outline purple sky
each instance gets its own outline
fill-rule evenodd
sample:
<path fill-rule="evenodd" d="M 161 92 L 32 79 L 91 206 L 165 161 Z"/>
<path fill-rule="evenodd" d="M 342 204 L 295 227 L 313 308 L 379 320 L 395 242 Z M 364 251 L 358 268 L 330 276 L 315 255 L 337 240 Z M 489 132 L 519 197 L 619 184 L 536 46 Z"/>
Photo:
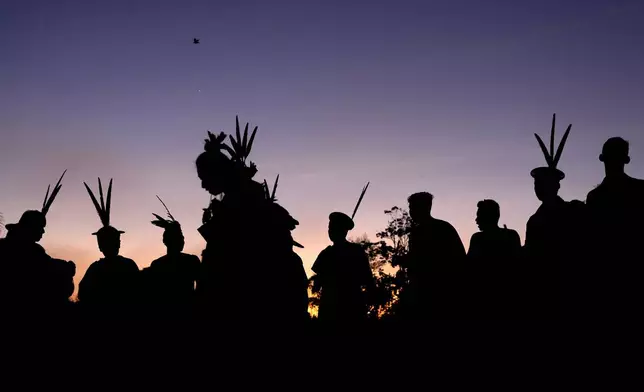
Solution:
<path fill-rule="evenodd" d="M 537 207 L 529 171 L 545 163 L 532 133 L 548 137 L 552 112 L 558 115 L 558 139 L 569 122 L 574 125 L 560 167 L 567 173 L 560 195 L 580 199 L 604 177 L 597 155 L 605 138 L 621 135 L 631 142 L 630 174 L 644 178 L 644 26 L 641 22 L 644 8 L 642 1 L 492 1 L 257 1 L 48 1 L 8 0 L 0 7 L 0 209 L 8 223 L 16 221 L 25 209 L 40 207 L 47 183 L 54 183 L 64 169 L 69 169 L 60 195 L 49 214 L 48 231 L 42 242 L 52 255 L 77 261 L 79 280 L 90 262 L 100 257 L 92 232 L 101 225 L 81 181 L 96 187 L 96 177 L 114 178 L 113 224 L 126 231 L 121 252 L 144 267 L 163 253 L 160 229 L 150 224 L 153 212 L 164 212 L 154 195 L 160 195 L 185 227 L 188 251 L 199 254 L 204 245 L 196 231 L 208 196 L 195 175 L 194 160 L 201 151 L 207 130 L 232 132 L 235 115 L 260 127 L 251 158 L 260 168 L 257 178 L 272 181 L 280 173 L 279 200 L 301 223 L 293 236 L 307 248 L 299 252 L 308 268 L 328 240 L 326 236 L 327 214 L 335 209 L 350 213 L 364 183 L 371 182 L 352 235 L 373 234 L 387 223 L 382 211 L 394 205 L 403 206 L 409 193 L 426 190 L 436 194 L 434 215 L 455 224 L 466 247 L 475 228 L 476 201 L 494 197 L 502 206 L 502 222 L 524 234 L 526 220 Z M 201 45 L 192 45 L 193 36 L 201 38 Z"/>

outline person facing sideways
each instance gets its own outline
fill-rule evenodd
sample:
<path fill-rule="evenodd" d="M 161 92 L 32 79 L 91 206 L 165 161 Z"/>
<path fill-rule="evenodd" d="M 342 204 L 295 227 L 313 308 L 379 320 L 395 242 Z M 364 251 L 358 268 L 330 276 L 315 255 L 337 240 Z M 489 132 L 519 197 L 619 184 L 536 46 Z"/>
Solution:
<path fill-rule="evenodd" d="M 48 188 L 41 210 L 29 210 L 24 212 L 18 222 L 6 225 L 7 233 L 6 237 L 0 239 L 0 305 L 6 317 L 38 317 L 63 316 L 67 312 L 71 311 L 71 303 L 69 299 L 75 289 L 73 280 L 76 270 L 75 264 L 71 261 L 59 260 L 48 255 L 43 247 L 38 243 L 43 237 L 47 223 L 46 215 L 62 186 L 61 182 L 65 174 L 64 171 L 50 195 Z"/>
<path fill-rule="evenodd" d="M 469 272 L 467 288 L 470 292 L 467 297 L 476 318 L 499 318 L 510 317 L 514 307 L 509 303 L 517 294 L 514 284 L 518 279 L 517 269 L 521 248 L 520 238 L 516 231 L 505 227 L 501 228 L 498 224 L 500 217 L 500 206 L 496 201 L 487 199 L 478 202 L 477 206 L 476 223 L 481 231 L 472 235 L 468 252 Z"/>
<path fill-rule="evenodd" d="M 314 280 L 321 291 L 320 298 L 319 321 L 346 323 L 364 321 L 367 316 L 369 294 L 374 292 L 375 286 L 375 280 L 370 267 L 369 260 L 362 245 L 347 240 L 348 232 L 354 228 L 354 221 L 347 215 L 340 212 L 334 212 L 329 215 L 328 235 L 333 244 L 325 248 L 318 256 L 313 265 L 312 270 L 316 273 Z"/>

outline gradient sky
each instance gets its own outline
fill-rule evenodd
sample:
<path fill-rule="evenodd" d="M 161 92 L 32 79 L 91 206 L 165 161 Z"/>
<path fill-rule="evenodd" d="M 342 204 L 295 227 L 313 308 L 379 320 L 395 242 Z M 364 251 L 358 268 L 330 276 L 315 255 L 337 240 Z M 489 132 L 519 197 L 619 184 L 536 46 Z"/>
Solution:
<path fill-rule="evenodd" d="M 40 208 L 48 182 L 53 184 L 64 169 L 68 170 L 61 193 L 48 215 L 47 233 L 41 242 L 52 255 L 77 262 L 79 281 L 89 264 L 100 257 L 92 232 L 101 226 L 81 181 L 97 188 L 96 179 L 114 177 L 112 225 L 124 230 L 122 253 L 144 267 L 164 252 L 160 229 L 150 224 L 151 212 L 164 213 L 155 195 L 160 195 L 183 225 L 189 252 L 200 254 L 204 244 L 196 230 L 209 199 L 196 176 L 194 161 L 202 149 L 207 130 L 233 132 L 235 115 L 260 127 L 251 158 L 259 167 L 258 179 L 280 177 L 277 199 L 301 222 L 293 236 L 307 248 L 299 251 L 308 270 L 318 252 L 328 244 L 326 229 L 328 212 L 338 210 L 350 213 L 365 182 L 372 181 L 351 234 L 372 236 L 387 223 L 383 211 L 394 205 L 404 206 L 409 193 L 426 190 L 435 194 L 434 215 L 453 223 L 467 248 L 472 233 L 477 200 L 493 197 L 502 205 L 502 222 L 524 235 L 526 221 L 539 205 L 532 191 L 531 169 L 545 163 L 532 133 L 548 137 L 552 112 L 557 112 L 559 138 L 569 123 L 574 124 L 560 166 L 567 174 L 560 193 L 566 199 L 581 198 L 604 177 L 598 157 L 604 139 L 620 135 L 631 142 L 630 175 L 644 178 L 644 4 L 640 1 L 495 0 L 355 1 L 51 1 L 3 0 L 0 6 L 0 210 L 7 222 L 15 222 L 25 209 Z M 192 45 L 193 36 L 201 38 L 201 45 Z"/>

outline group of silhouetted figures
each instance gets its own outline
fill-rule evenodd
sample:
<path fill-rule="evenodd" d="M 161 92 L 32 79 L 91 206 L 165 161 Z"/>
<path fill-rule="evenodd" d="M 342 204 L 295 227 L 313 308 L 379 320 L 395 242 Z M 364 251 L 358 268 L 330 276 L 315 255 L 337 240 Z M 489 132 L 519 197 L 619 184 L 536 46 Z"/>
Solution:
<path fill-rule="evenodd" d="M 27 210 L 16 224 L 6 225 L 7 235 L 0 242 L 0 298 L 3 314 L 17 317 L 170 318 L 295 322 L 309 320 L 309 282 L 302 261 L 292 247 L 302 247 L 290 234 L 299 223 L 276 200 L 277 179 L 271 193 L 268 184 L 252 180 L 257 171 L 255 164 L 247 161 L 258 127 L 248 136 L 248 123 L 242 133 L 237 120 L 236 137 L 208 133 L 204 149 L 195 162 L 202 187 L 213 196 L 210 205 L 204 209 L 203 224 L 198 230 L 207 243 L 201 257 L 182 253 L 185 244 L 181 226 L 166 206 L 167 218 L 154 214 L 153 224 L 162 228 L 167 253 L 141 271 L 134 261 L 119 255 L 122 231 L 110 225 L 112 180 L 105 195 L 99 178 L 99 198 L 84 184 L 103 226 L 95 234 L 103 258 L 91 264 L 78 286 L 78 302 L 69 301 L 74 291 L 75 263 L 50 257 L 38 243 L 45 231 L 47 213 L 60 189 L 64 172 L 51 193 L 49 187 L 41 210 Z M 408 197 L 410 219 L 408 252 L 396 256 L 392 263 L 404 271 L 407 283 L 396 298 L 397 320 L 456 319 L 565 319 L 589 317 L 635 317 L 641 296 L 641 252 L 638 241 L 644 238 L 644 181 L 625 175 L 625 165 L 630 162 L 628 142 L 618 137 L 607 139 L 599 158 L 607 174 L 601 184 L 589 192 L 585 201 L 565 201 L 557 195 L 565 173 L 557 168 L 570 130 L 570 125 L 555 152 L 553 118 L 549 148 L 535 135 L 548 165 L 532 170 L 535 194 L 542 204 L 527 222 L 524 246 L 516 231 L 499 226 L 500 206 L 493 200 L 480 200 L 475 221 L 481 231 L 472 236 L 468 253 L 452 224 L 432 217 L 433 195 L 422 191 Z M 379 290 L 364 247 L 346 239 L 354 224 L 353 217 L 340 212 L 329 214 L 328 235 L 333 244 L 324 249 L 313 264 L 315 291 L 320 293 L 319 321 L 343 324 L 367 321 L 371 297 Z M 365 188 L 352 215 L 358 210 Z"/>

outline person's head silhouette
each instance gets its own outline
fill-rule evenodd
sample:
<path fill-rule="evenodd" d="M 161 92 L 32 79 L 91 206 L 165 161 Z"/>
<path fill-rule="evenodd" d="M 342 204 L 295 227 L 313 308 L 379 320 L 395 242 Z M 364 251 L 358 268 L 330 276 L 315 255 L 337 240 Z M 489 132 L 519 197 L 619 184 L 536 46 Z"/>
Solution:
<path fill-rule="evenodd" d="M 196 162 L 198 176 L 204 189 L 214 196 L 233 190 L 256 174 L 257 169 L 254 163 L 246 164 L 246 160 L 250 154 L 257 129 L 256 126 L 249 139 L 248 134 L 248 122 L 245 128 L 242 139 L 238 120 L 236 116 L 236 139 L 229 135 L 231 146 L 225 145 L 226 134 L 222 133 L 215 135 L 208 131 L 208 137 L 205 141 L 204 152 L 199 155 Z M 224 155 L 223 151 L 227 152 L 229 156 Z"/>
<path fill-rule="evenodd" d="M 489 199 L 485 199 L 477 203 L 478 210 L 477 208 L 476 222 L 480 230 L 483 231 L 498 228 L 498 223 L 500 216 L 500 209 L 499 205 L 496 201 Z"/>
<path fill-rule="evenodd" d="M 561 141 L 555 153 L 555 139 L 554 141 L 556 115 L 553 114 L 551 131 L 550 136 L 550 149 L 548 150 L 540 137 L 536 133 L 534 135 L 538 142 L 548 166 L 535 168 L 531 171 L 531 175 L 534 179 L 534 188 L 535 194 L 540 201 L 545 202 L 554 200 L 558 197 L 558 193 L 560 186 L 560 181 L 565 178 L 565 173 L 558 169 L 557 166 L 561 158 L 565 144 L 571 129 L 571 123 L 567 128 Z"/>
<path fill-rule="evenodd" d="M 431 219 L 431 212 L 433 201 L 433 194 L 426 192 L 419 192 L 413 194 L 408 197 L 409 213 L 412 220 L 416 223 L 421 223 Z"/>
<path fill-rule="evenodd" d="M 41 211 L 33 210 L 24 211 L 18 223 L 4 225 L 12 237 L 19 238 L 23 241 L 32 242 L 37 242 L 41 240 L 45 232 L 45 228 L 47 223 L 46 216 L 57 195 L 62 187 L 61 182 L 66 172 L 66 169 L 59 179 L 50 195 L 51 188 L 48 186 L 46 194 Z"/>
<path fill-rule="evenodd" d="M 630 163 L 629 150 L 629 142 L 620 137 L 611 137 L 604 143 L 601 154 L 599 156 L 599 160 L 604 163 L 607 173 L 611 173 L 620 174 L 624 173 L 624 168 L 626 164 Z"/>
<path fill-rule="evenodd" d="M 96 235 L 99 248 L 99 250 L 103 253 L 105 257 L 113 257 L 118 256 L 120 249 L 121 241 L 120 237 L 124 232 L 116 229 L 111 226 L 104 226 L 92 235 Z"/>
<path fill-rule="evenodd" d="M 163 205 L 168 215 L 169 219 L 166 219 L 156 214 L 152 214 L 156 217 L 156 220 L 151 222 L 153 224 L 164 229 L 163 242 L 167 249 L 167 254 L 172 254 L 181 253 L 183 250 L 185 245 L 185 241 L 180 223 L 176 221 L 163 201 L 157 196 L 159 200 Z"/>
<path fill-rule="evenodd" d="M 335 244 L 346 242 L 346 238 L 350 230 L 354 228 L 354 223 L 352 219 L 347 215 L 343 213 L 339 212 L 334 212 L 329 215 L 328 235 L 330 240 Z"/>
<path fill-rule="evenodd" d="M 41 240 L 45 232 L 46 222 L 46 217 L 41 211 L 33 210 L 28 210 L 23 213 L 18 223 L 14 224 L 7 224 L 6 227 L 10 233 L 24 241 L 29 242 L 37 242 Z"/>
<path fill-rule="evenodd" d="M 115 228 L 110 225 L 111 199 L 112 180 L 110 180 L 107 192 L 106 198 L 104 198 L 101 180 L 98 178 L 99 188 L 100 204 L 89 187 L 85 182 L 84 185 L 91 199 L 103 225 L 100 229 L 92 234 L 96 236 L 100 251 L 107 257 L 113 257 L 118 256 L 121 244 L 120 237 L 125 232 Z"/>
<path fill-rule="evenodd" d="M 558 192 L 560 188 L 560 182 L 565 176 L 565 174 L 559 170 L 545 167 L 534 169 L 531 173 L 534 180 L 534 192 L 538 199 L 543 202 L 551 200 L 558 197 Z"/>

